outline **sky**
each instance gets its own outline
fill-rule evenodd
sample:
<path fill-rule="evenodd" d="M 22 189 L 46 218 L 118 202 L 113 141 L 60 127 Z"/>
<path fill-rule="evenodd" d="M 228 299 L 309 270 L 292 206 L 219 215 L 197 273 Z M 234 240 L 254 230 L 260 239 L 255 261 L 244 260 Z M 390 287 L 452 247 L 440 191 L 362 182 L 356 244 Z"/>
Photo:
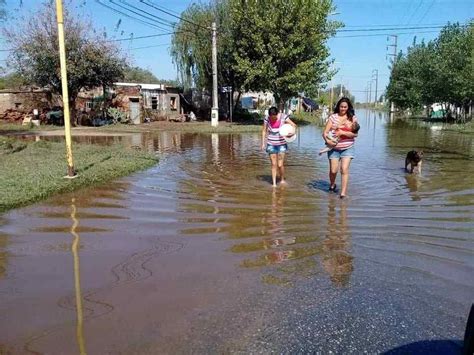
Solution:
<path fill-rule="evenodd" d="M 393 56 L 395 35 L 397 35 L 397 50 L 405 51 L 416 35 L 417 41 L 434 39 L 439 35 L 440 27 L 450 22 L 465 23 L 474 17 L 474 1 L 470 0 L 333 0 L 335 8 L 330 18 L 343 22 L 345 26 L 328 43 L 335 68 L 339 71 L 333 79 L 332 85 L 342 84 L 356 97 L 356 101 L 366 102 L 367 90 L 371 81 L 371 96 L 374 97 L 377 77 L 377 96 L 383 93 L 389 79 L 389 61 Z M 121 7 L 124 0 L 72 0 L 74 11 L 91 19 L 97 30 L 107 32 L 109 38 L 114 39 L 134 37 L 134 40 L 117 41 L 133 65 L 148 69 L 161 79 L 176 79 L 177 72 L 169 53 L 171 35 L 142 38 L 137 37 L 146 36 L 169 32 L 167 24 L 157 24 L 157 18 L 170 22 L 179 21 L 176 17 L 195 1 L 185 0 L 145 0 L 156 7 L 143 5 L 139 0 L 125 0 L 130 5 L 146 9 L 149 19 L 141 18 L 146 24 L 117 12 L 121 11 L 135 18 L 139 16 Z M 22 15 L 33 13 L 42 1 L 36 0 L 6 0 L 6 9 L 10 19 L 5 26 L 12 26 Z M 8 52 L 0 50 L 0 66 L 4 64 Z M 7 49 L 4 39 L 0 37 L 0 49 Z M 402 29 L 410 27 L 429 27 L 414 29 Z M 171 14 L 159 11 L 157 7 Z M 132 11 L 137 11 L 132 7 L 128 7 Z"/>

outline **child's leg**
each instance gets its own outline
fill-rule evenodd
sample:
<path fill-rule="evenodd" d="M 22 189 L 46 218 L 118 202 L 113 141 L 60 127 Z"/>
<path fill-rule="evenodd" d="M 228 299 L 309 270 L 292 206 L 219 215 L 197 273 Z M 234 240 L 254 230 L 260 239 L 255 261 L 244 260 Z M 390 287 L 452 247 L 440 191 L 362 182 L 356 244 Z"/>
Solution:
<path fill-rule="evenodd" d="M 332 149 L 328 147 L 326 147 L 324 148 L 319 151 L 319 155 L 323 155 L 322 154 L 327 152 Z"/>

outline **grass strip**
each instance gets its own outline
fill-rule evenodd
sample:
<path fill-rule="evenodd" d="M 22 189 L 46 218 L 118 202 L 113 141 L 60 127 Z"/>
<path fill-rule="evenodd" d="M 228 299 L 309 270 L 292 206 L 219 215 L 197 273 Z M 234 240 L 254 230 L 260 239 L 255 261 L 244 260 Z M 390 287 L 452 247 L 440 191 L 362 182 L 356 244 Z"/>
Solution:
<path fill-rule="evenodd" d="M 154 155 L 137 150 L 127 148 L 122 145 L 113 145 L 109 146 L 85 144 L 74 144 L 73 149 L 74 167 L 79 176 L 72 180 L 64 179 L 67 169 L 67 165 L 64 142 L 37 141 L 33 142 L 4 137 L 0 137 L 0 212 L 29 204 L 45 199 L 51 195 L 80 189 L 89 186 L 101 184 L 112 180 L 155 165 L 158 159 Z"/>

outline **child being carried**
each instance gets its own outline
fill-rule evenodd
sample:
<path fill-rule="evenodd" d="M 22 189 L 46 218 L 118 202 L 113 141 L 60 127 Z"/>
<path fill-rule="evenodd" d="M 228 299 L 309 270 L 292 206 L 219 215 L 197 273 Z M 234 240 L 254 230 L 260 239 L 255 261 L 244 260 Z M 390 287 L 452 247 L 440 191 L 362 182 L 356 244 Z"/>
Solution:
<path fill-rule="evenodd" d="M 328 140 L 334 143 L 333 145 L 327 144 L 326 144 L 325 148 L 324 148 L 319 151 L 319 155 L 320 155 L 333 149 L 335 145 L 339 142 L 340 138 L 341 137 L 337 135 L 337 131 L 341 130 L 340 126 L 335 129 L 330 129 L 326 137 Z M 353 133 L 358 133 L 359 129 L 360 129 L 360 125 L 356 121 L 351 124 L 351 130 L 349 130 Z"/>

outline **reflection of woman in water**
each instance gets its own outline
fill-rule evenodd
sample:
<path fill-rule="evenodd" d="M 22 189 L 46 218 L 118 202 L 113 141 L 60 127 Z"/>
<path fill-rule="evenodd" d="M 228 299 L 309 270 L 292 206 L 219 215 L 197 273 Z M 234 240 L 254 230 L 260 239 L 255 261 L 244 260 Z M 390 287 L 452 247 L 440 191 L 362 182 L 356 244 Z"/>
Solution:
<path fill-rule="evenodd" d="M 324 268 L 328 273 L 332 282 L 339 286 L 346 286 L 349 281 L 350 276 L 353 270 L 353 257 L 349 254 L 351 236 L 347 223 L 347 206 L 344 200 L 340 206 L 339 212 L 336 208 L 336 201 L 333 199 L 329 199 L 328 211 L 327 232 L 326 238 L 323 242 L 323 264 Z"/>
<path fill-rule="evenodd" d="M 265 257 L 270 264 L 279 263 L 293 257 L 294 252 L 290 250 L 284 250 L 285 246 L 294 244 L 297 238 L 283 235 L 284 233 L 283 215 L 284 195 L 285 191 L 283 188 L 281 191 L 273 190 L 272 195 L 271 208 L 270 212 L 264 220 L 262 234 L 268 235 L 270 237 L 263 240 L 263 245 L 264 249 L 269 249 L 273 252 L 266 254 Z"/>

